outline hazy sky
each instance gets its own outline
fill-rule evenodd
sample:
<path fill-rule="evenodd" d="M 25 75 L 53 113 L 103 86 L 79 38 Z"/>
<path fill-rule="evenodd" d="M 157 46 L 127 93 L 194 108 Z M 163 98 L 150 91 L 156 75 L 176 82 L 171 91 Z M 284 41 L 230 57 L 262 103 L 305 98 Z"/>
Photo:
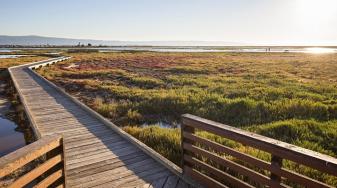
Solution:
<path fill-rule="evenodd" d="M 337 45 L 337 0 L 28 0 L 0 0 L 0 35 L 35 35 L 77 38 L 140 41 L 173 40 L 190 40 L 213 41 L 240 42 L 254 44 L 281 44 L 326 45 Z"/>

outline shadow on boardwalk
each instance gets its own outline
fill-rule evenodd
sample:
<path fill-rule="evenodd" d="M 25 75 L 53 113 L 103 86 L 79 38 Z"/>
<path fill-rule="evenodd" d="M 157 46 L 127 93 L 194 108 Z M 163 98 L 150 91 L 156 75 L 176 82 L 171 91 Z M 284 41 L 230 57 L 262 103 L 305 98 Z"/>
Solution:
<path fill-rule="evenodd" d="M 68 186 L 75 187 L 95 187 L 93 186 L 108 187 L 148 186 L 159 187 L 189 187 L 184 181 L 164 166 L 145 153 L 136 146 L 106 126 L 103 122 L 92 115 L 46 81 L 34 74 L 31 70 L 26 67 L 13 68 L 13 73 L 19 87 L 20 92 L 23 96 L 24 102 L 27 106 L 34 122 L 34 127 L 41 136 L 56 134 L 64 134 L 66 173 L 66 182 Z"/>

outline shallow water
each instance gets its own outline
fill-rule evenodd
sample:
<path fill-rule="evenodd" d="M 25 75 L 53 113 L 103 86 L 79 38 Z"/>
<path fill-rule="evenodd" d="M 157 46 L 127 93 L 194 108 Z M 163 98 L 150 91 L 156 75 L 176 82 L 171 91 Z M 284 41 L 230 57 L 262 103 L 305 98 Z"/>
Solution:
<path fill-rule="evenodd" d="M 24 129 L 23 131 L 18 131 L 19 129 L 17 124 L 6 117 L 5 115 L 9 113 L 14 116 L 15 119 L 15 115 L 16 114 L 11 111 L 11 105 L 5 94 L 6 86 L 6 85 L 5 81 L 0 81 L 0 157 L 5 155 L 13 151 L 26 145 L 28 139 L 26 138 L 30 138 L 32 134 L 28 130 Z M 21 127 L 25 126 L 24 125 L 24 122 L 23 122 Z"/>
<path fill-rule="evenodd" d="M 154 123 L 150 122 L 143 123 L 140 127 L 145 127 L 153 125 L 158 125 L 159 127 L 166 128 L 180 128 L 180 124 L 175 122 L 162 121 L 158 121 Z"/>
<path fill-rule="evenodd" d="M 0 49 L 0 52 L 13 52 L 13 50 L 7 49 Z"/>
<path fill-rule="evenodd" d="M 22 50 L 12 49 L 8 49 L 4 48 L 6 49 L 0 49 L 0 52 L 6 52 L 4 53 L 13 52 L 17 52 Z"/>
<path fill-rule="evenodd" d="M 141 51 L 164 52 L 226 52 L 249 53 L 289 53 L 289 52 L 296 53 L 337 53 L 337 48 L 327 47 L 303 47 L 299 48 L 289 47 L 222 47 L 224 48 L 218 47 L 109 47 L 107 48 L 99 48 L 100 53 L 101 52 L 105 52 L 128 51 Z"/>
<path fill-rule="evenodd" d="M 28 56 L 26 55 L 0 55 L 0 59 L 7 58 L 20 58 L 18 57 Z"/>
<path fill-rule="evenodd" d="M 26 145 L 24 134 L 15 130 L 17 126 L 15 123 L 9 120 L 2 117 L 0 117 L 0 157 L 5 155 L 22 147 Z"/>

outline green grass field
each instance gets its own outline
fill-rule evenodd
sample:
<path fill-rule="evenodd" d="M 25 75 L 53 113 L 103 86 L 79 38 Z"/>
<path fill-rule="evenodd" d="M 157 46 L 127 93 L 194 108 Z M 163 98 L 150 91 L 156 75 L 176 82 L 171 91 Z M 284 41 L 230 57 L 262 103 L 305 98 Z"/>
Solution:
<path fill-rule="evenodd" d="M 58 84 L 119 126 L 177 164 L 180 162 L 180 133 L 178 128 L 163 128 L 156 126 L 156 122 L 164 120 L 179 125 L 181 114 L 188 113 L 219 122 L 251 131 L 336 157 L 337 149 L 337 54 L 272 53 L 186 53 L 123 52 L 119 53 L 72 53 L 73 59 L 63 62 L 51 67 L 38 70 L 42 75 Z M 337 186 L 337 179 L 314 172 L 305 168 L 296 168 L 289 163 L 288 167 Z M 232 147 L 246 151 L 241 146 L 201 132 L 202 135 Z M 249 150 L 249 153 L 269 161 L 268 155 L 259 154 L 254 150 Z M 145 123 L 154 125 L 144 128 L 140 125 Z"/>

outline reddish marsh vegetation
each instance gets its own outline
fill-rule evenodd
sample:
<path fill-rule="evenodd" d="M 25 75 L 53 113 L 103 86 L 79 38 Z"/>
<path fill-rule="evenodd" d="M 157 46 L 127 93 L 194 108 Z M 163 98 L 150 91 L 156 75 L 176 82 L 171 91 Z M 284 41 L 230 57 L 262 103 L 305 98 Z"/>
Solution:
<path fill-rule="evenodd" d="M 38 70 L 41 74 L 65 88 L 69 92 L 78 97 L 97 111 L 117 124 L 123 126 L 125 130 L 173 161 L 179 164 L 180 154 L 180 133 L 178 129 L 161 128 L 155 125 L 158 121 L 179 122 L 181 113 L 189 113 L 220 122 L 252 131 L 333 156 L 337 157 L 337 135 L 336 131 L 337 125 L 337 54 L 272 53 L 183 53 L 125 52 L 123 53 L 80 53 L 70 54 L 74 57 L 67 62 L 63 62 L 51 67 Z M 255 150 L 236 144 L 215 136 L 200 132 L 198 134 L 229 146 L 254 155 L 265 160 L 270 160 L 270 156 Z M 287 163 L 287 167 L 329 183 L 337 185 L 336 179 L 304 167 L 300 168 Z M 144 123 L 155 124 L 144 128 L 138 126 Z"/>

